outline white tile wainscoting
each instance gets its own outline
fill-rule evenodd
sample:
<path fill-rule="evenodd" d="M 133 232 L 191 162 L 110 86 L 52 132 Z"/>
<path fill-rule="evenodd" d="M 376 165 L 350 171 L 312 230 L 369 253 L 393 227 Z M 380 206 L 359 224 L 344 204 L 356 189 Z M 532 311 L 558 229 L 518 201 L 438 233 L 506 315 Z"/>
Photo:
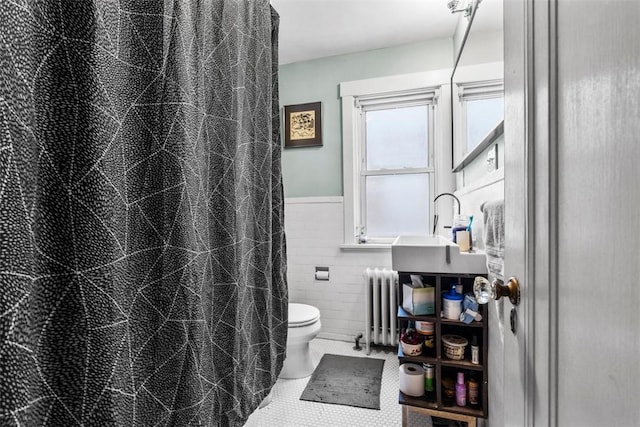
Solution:
<path fill-rule="evenodd" d="M 289 298 L 291 302 L 311 304 L 320 310 L 322 326 L 320 337 L 347 341 L 353 341 L 355 337 L 364 331 L 365 315 L 363 271 L 368 267 L 391 267 L 391 249 L 343 249 L 339 246 L 343 243 L 343 197 L 310 197 L 308 198 L 286 198 L 285 203 L 285 226 L 287 245 Z M 315 281 L 315 266 L 329 267 L 329 281 Z"/>

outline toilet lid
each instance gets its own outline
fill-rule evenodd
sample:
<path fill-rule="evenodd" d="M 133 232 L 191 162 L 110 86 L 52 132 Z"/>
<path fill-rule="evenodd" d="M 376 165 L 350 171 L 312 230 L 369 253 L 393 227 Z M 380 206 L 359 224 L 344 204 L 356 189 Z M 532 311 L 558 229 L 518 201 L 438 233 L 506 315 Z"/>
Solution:
<path fill-rule="evenodd" d="M 310 305 L 293 303 L 289 303 L 288 310 L 289 319 L 288 320 L 288 327 L 300 327 L 315 323 L 320 317 L 320 313 L 318 309 Z"/>

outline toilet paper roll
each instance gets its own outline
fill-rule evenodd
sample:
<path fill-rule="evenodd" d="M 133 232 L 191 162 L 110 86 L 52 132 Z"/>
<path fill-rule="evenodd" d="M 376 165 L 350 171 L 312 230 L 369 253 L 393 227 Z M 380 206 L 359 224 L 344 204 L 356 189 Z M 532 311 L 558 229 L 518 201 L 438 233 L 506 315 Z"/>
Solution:
<path fill-rule="evenodd" d="M 399 366 L 399 387 L 401 392 L 409 396 L 419 397 L 424 395 L 425 383 L 424 375 L 425 373 L 423 368 L 419 365 L 411 363 L 406 363 Z"/>
<path fill-rule="evenodd" d="M 316 271 L 315 274 L 315 279 L 318 280 L 329 280 L 329 271 L 324 271 L 320 270 L 322 271 Z"/>

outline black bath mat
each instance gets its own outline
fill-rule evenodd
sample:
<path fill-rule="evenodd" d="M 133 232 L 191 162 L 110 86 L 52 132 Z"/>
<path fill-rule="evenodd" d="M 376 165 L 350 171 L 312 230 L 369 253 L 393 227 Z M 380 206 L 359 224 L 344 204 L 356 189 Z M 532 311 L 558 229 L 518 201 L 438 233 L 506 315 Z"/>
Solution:
<path fill-rule="evenodd" d="M 384 363 L 383 359 L 344 356 L 330 354 L 325 354 L 313 373 L 300 399 L 310 401 L 345 405 L 380 410 L 380 395 L 382 372 Z"/>

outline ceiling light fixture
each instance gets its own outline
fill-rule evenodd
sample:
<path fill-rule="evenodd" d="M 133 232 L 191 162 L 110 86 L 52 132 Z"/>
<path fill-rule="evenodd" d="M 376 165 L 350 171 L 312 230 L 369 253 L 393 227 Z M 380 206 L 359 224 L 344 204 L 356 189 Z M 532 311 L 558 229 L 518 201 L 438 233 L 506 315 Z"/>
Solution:
<path fill-rule="evenodd" d="M 468 17 L 471 15 L 473 8 L 473 3 L 474 2 L 470 1 L 465 2 L 467 3 L 465 7 L 458 9 L 459 0 L 450 0 L 447 2 L 447 6 L 453 15 L 453 13 L 465 12 L 464 13 L 464 17 Z"/>

